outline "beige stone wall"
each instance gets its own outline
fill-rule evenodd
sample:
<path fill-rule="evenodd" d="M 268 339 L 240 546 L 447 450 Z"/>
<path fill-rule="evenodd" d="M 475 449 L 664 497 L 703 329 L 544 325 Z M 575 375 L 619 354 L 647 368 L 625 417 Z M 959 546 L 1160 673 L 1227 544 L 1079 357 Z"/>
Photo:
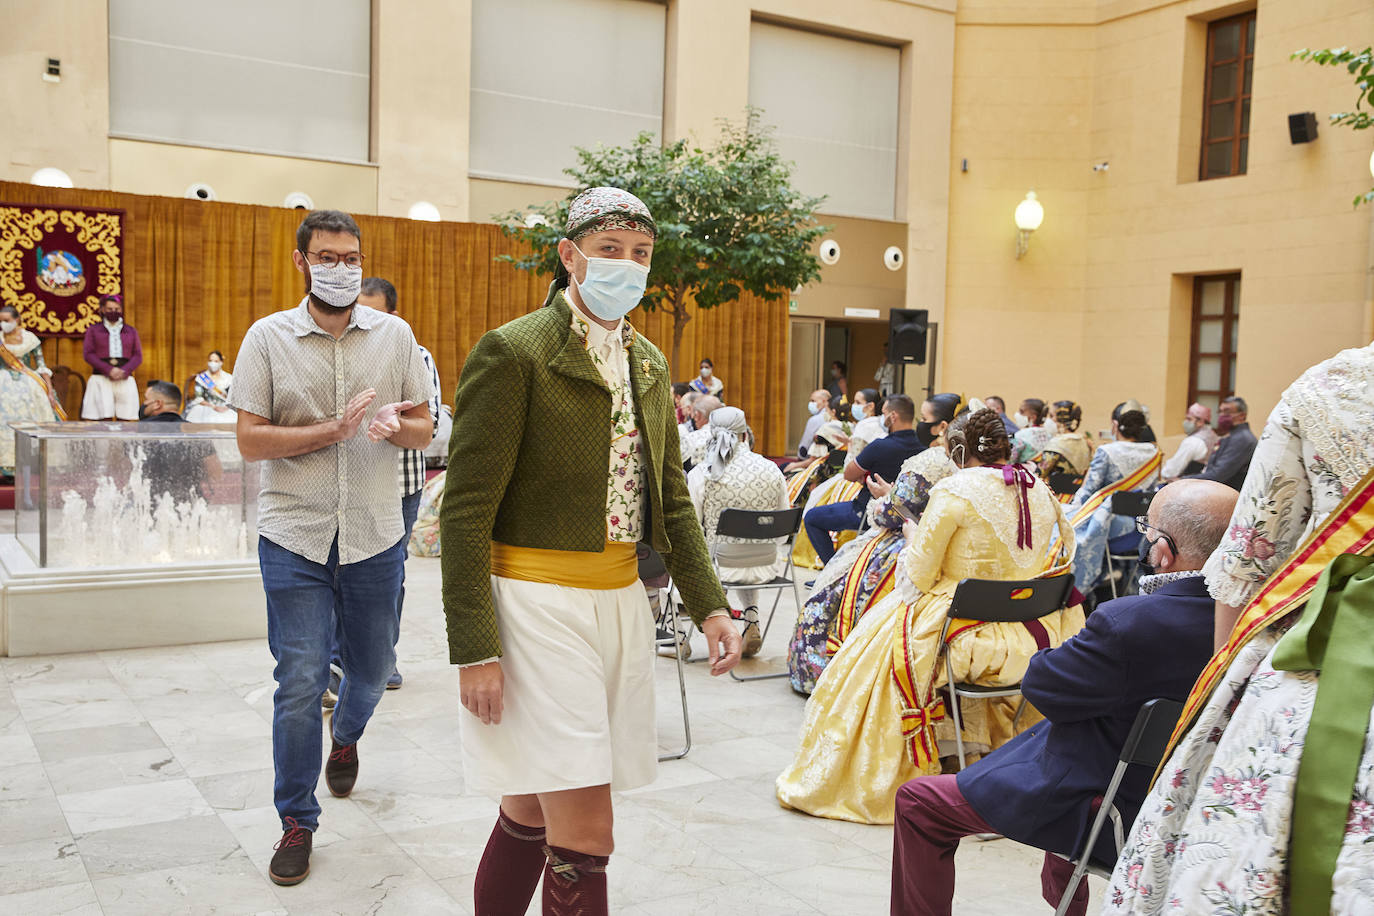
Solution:
<path fill-rule="evenodd" d="M 971 157 L 969 173 L 951 172 L 950 311 L 944 376 L 950 387 L 1005 387 L 1008 396 L 1072 397 L 1084 403 L 1090 429 L 1102 429 L 1111 406 L 1130 396 L 1152 405 L 1157 431 L 1171 433 L 1186 408 L 1192 274 L 1242 271 L 1237 387 L 1260 422 L 1289 382 L 1305 368 L 1345 347 L 1364 345 L 1371 339 L 1370 212 L 1351 210 L 1350 197 L 1368 185 L 1369 138 L 1326 126 L 1327 113 L 1348 109 L 1354 96 L 1345 73 L 1288 61 L 1298 48 L 1362 44 L 1374 30 L 1374 7 L 1361 0 L 1259 3 L 1248 175 L 1202 182 L 1196 180 L 1206 19 L 1245 9 L 1245 4 L 1134 2 L 993 4 L 961 2 L 957 31 L 952 158 Z M 1047 212 L 1026 259 L 1014 261 L 1012 212 L 1018 199 L 1033 187 Z M 1285 116 L 1314 110 L 1321 124 L 1315 144 L 1290 145 Z"/>

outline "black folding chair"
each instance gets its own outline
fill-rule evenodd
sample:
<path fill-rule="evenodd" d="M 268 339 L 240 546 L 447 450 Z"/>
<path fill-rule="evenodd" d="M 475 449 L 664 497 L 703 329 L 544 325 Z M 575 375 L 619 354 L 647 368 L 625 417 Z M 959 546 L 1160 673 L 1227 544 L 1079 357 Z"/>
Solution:
<path fill-rule="evenodd" d="M 1141 708 L 1120 753 L 1118 762 L 1097 811 L 1082 849 L 1073 857 L 1065 857 L 1075 864 L 1075 868 L 1056 910 L 1056 916 L 1065 914 L 1080 882 L 1087 873 L 1109 880 L 1116 863 L 1093 862 L 1092 853 L 1107 819 L 1113 820 L 1115 850 L 1118 857 L 1124 842 L 1125 825 L 1113 802 L 1129 766 L 1144 766 L 1154 770 L 1161 761 L 1169 739 L 1184 706 L 1177 701 L 1161 698 L 1148 701 Z"/>
<path fill-rule="evenodd" d="M 1131 584 L 1139 558 L 1140 535 L 1134 529 L 1128 534 L 1109 540 L 1106 559 L 1107 567 L 1107 577 L 1113 599 L 1119 597 L 1116 582 L 1116 563 L 1125 562 L 1123 580 L 1126 584 L 1121 593 L 1130 594 L 1132 590 Z M 1129 491 L 1112 494 L 1111 511 L 1113 515 L 1126 516 L 1132 518 L 1146 515 L 1155 493 L 1146 491 Z"/>
<path fill-rule="evenodd" d="M 762 635 L 766 639 L 784 589 L 792 588 L 798 609 L 802 608 L 803 600 L 792 560 L 792 541 L 800 527 L 804 508 L 796 508 L 761 511 L 726 509 L 722 511 L 716 526 L 716 538 L 730 538 L 739 543 L 725 545 L 718 540 L 710 555 L 725 589 L 772 590 L 776 592 Z M 746 557 L 730 556 L 734 568 L 769 565 L 776 562 L 778 550 L 785 551 L 786 563 L 783 573 L 764 583 L 734 582 L 727 577 L 731 566 L 722 567 L 719 562 L 720 549 L 727 546 L 735 548 L 750 546 L 757 550 L 759 562 L 753 563 Z M 739 677 L 732 669 L 731 677 L 738 681 L 746 681 L 787 677 L 787 672 Z"/>
<path fill-rule="evenodd" d="M 1083 480 L 1082 476 L 1067 472 L 1054 472 L 1049 475 L 1047 483 L 1051 490 L 1058 495 L 1072 497 L 1079 489 Z"/>
<path fill-rule="evenodd" d="M 689 714 L 685 686 L 683 655 L 680 643 L 683 637 L 678 628 L 678 617 L 673 596 L 673 585 L 662 557 L 649 544 L 641 542 L 637 545 L 638 553 L 639 577 L 647 589 L 658 588 L 660 597 L 660 605 L 655 618 L 655 629 L 668 635 L 655 638 L 655 649 L 666 647 L 672 648 L 677 667 L 684 731 L 684 744 L 680 751 L 658 756 L 660 761 L 680 759 L 686 756 L 692 745 Z"/>
<path fill-rule="evenodd" d="M 1074 577 L 1070 572 L 1053 577 L 1014 581 L 964 579 L 958 585 L 941 632 L 939 650 L 946 668 L 948 704 L 953 721 L 960 769 L 966 766 L 959 698 L 988 699 L 1021 695 L 1021 685 L 989 686 L 956 682 L 949 654 L 948 636 L 951 623 L 957 618 L 985 622 L 1025 622 L 1035 620 L 1065 608 L 1072 592 Z M 1013 729 L 1026 705 L 1023 695 L 1013 719 Z"/>

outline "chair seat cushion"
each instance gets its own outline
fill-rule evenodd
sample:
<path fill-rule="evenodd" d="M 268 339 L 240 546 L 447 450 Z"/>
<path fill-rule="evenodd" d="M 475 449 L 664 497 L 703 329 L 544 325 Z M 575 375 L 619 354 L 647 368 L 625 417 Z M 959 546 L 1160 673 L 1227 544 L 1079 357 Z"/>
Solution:
<path fill-rule="evenodd" d="M 1141 539 L 1142 535 L 1137 532 L 1132 532 L 1111 539 L 1108 544 L 1108 552 L 1114 556 L 1128 554 L 1134 556 L 1138 554 Z"/>

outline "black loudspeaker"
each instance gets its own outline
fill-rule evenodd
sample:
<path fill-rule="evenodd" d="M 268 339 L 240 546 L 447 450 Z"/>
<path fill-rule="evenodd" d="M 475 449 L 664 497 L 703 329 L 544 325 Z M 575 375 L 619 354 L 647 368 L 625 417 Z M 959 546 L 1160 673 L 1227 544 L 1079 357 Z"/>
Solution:
<path fill-rule="evenodd" d="M 1288 122 L 1291 144 L 1297 144 L 1311 142 L 1317 140 L 1317 121 L 1314 111 L 1288 115 Z"/>
<path fill-rule="evenodd" d="M 892 308 L 890 312 L 890 329 L 888 349 L 889 360 L 894 363 L 902 363 L 923 365 L 926 361 L 928 321 L 928 310 Z"/>

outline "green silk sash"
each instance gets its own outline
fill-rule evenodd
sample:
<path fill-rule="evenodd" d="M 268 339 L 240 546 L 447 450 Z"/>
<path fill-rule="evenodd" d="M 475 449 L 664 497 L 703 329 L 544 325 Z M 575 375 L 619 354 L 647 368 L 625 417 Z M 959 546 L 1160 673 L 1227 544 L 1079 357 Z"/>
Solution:
<path fill-rule="evenodd" d="M 1305 741 L 1294 793 L 1289 865 L 1290 913 L 1294 916 L 1325 916 L 1330 913 L 1333 875 L 1345 835 L 1353 788 L 1361 760 L 1374 694 L 1374 557 L 1343 553 L 1326 567 L 1307 602 L 1299 622 L 1281 638 L 1273 653 L 1273 668 L 1286 671 L 1320 671 L 1322 675 Z"/>

